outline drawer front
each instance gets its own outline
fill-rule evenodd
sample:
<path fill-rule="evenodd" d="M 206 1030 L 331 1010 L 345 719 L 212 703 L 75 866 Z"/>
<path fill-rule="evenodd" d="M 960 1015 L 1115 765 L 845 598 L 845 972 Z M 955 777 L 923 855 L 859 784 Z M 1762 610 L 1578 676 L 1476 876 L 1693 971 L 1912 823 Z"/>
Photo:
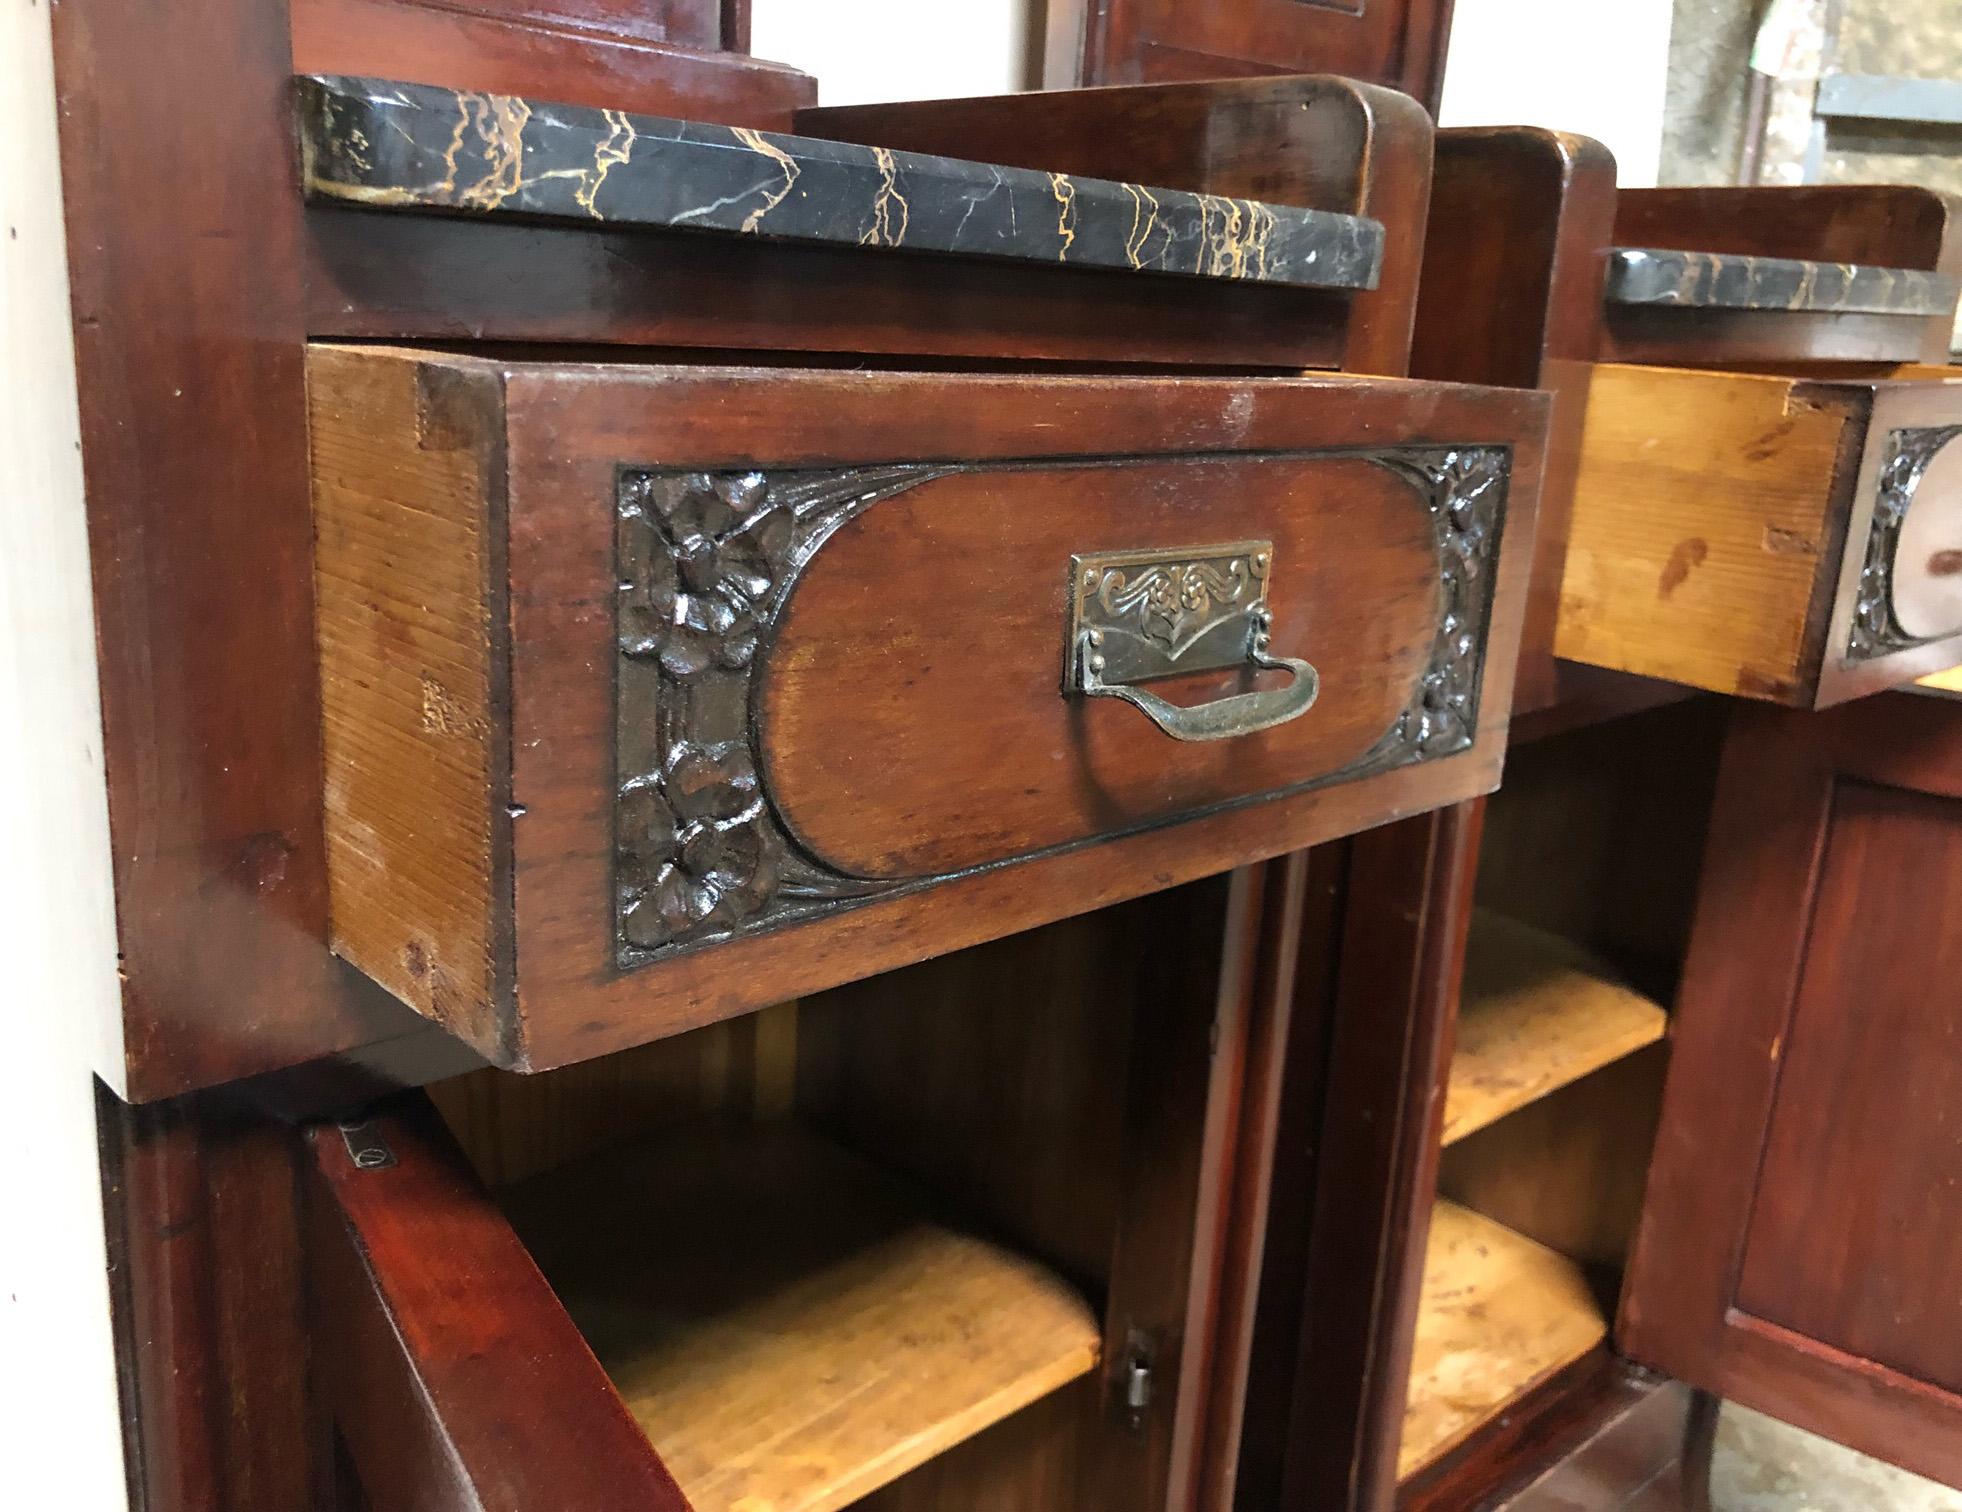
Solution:
<path fill-rule="evenodd" d="M 357 965 L 508 1064 L 556 1064 L 1481 792 L 1496 778 L 1516 641 L 1518 584 L 1501 542 L 1529 535 L 1539 459 L 1538 397 L 1369 380 L 1247 382 L 988 378 L 531 366 L 322 350 L 313 361 L 336 944 Z M 377 437 L 400 427 L 407 457 L 372 466 Z M 457 601 L 432 612 L 431 584 Z"/>
<path fill-rule="evenodd" d="M 796 850 L 839 885 L 871 888 L 953 874 L 1192 815 L 1305 783 L 1411 759 L 1426 738 L 1437 755 L 1469 747 L 1477 720 L 1478 667 L 1505 498 L 1504 458 L 1491 450 L 1466 457 L 1460 531 L 1441 498 L 1449 453 L 1419 449 L 1367 458 L 1294 456 L 1008 464 L 959 470 L 921 463 L 884 482 L 878 473 L 641 476 L 629 488 L 682 494 L 676 513 L 721 508 L 717 489 L 765 500 L 782 488 L 787 515 L 828 494 L 841 514 L 881 496 L 830 532 L 733 630 L 758 642 L 729 676 L 721 645 L 676 648 L 659 636 L 624 651 L 616 723 L 621 754 L 623 862 L 645 836 L 633 797 L 651 787 L 663 795 L 654 852 L 665 859 L 686 827 L 693 753 L 726 745 L 717 702 L 742 708 L 742 759 L 724 758 L 723 782 L 767 797 L 753 849 L 774 871 Z M 1146 676 L 1130 683 L 1193 710 L 1253 696 L 1253 720 L 1301 704 L 1310 678 L 1315 700 L 1275 727 L 1204 739 L 1181 738 L 1119 700 L 1066 690 L 1084 648 L 1071 640 L 1072 610 L 1085 574 L 1106 661 L 1135 657 Z M 672 619 L 681 535 L 650 507 L 627 516 L 629 595 Z M 1256 672 L 1247 650 L 1263 624 L 1273 652 L 1309 661 L 1311 673 Z M 727 914 L 676 922 L 674 942 L 750 919 Z M 777 573 L 736 536 L 753 585 Z M 823 504 L 785 534 L 826 532 Z M 780 900 L 759 895 L 754 914 L 765 921 Z M 684 709 L 679 725 L 660 718 L 664 703 Z M 1435 688 L 1435 709 L 1419 709 L 1420 689 Z M 1440 637 L 1448 602 L 1458 635 Z"/>
<path fill-rule="evenodd" d="M 1962 660 L 1962 556 L 1956 549 L 1962 452 L 1946 446 L 1962 429 L 1962 384 L 1930 381 L 1816 382 L 1770 375 L 1713 373 L 1605 365 L 1595 369 L 1562 588 L 1556 650 L 1570 659 L 1717 691 L 1804 707 L 1822 706 L 1905 683 Z"/>

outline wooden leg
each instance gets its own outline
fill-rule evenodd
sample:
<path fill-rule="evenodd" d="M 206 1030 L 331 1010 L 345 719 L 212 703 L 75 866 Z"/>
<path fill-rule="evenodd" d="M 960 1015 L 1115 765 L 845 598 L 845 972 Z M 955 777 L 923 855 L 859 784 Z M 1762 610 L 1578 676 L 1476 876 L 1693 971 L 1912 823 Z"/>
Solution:
<path fill-rule="evenodd" d="M 1694 1395 L 1685 1430 L 1682 1458 L 1682 1486 L 1685 1512 L 1711 1512 L 1710 1481 L 1721 1399 L 1709 1393 L 1697 1391 Z"/>

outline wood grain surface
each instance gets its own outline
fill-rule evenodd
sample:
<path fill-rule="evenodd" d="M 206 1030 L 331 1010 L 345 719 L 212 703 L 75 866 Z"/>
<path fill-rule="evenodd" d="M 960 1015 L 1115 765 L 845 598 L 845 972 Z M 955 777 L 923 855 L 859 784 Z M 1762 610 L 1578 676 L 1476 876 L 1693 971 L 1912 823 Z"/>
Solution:
<path fill-rule="evenodd" d="M 1665 1045 L 1652 1043 L 1548 1094 L 1444 1150 L 1438 1171 L 1440 1194 L 1473 1209 L 1587 1267 L 1590 1278 L 1611 1292 L 1625 1265 L 1641 1215 L 1649 1159 L 1653 1149 L 1668 1055 Z"/>
<path fill-rule="evenodd" d="M 921 484 L 841 527 L 801 576 L 763 668 L 756 701 L 768 787 L 788 825 L 812 854 L 857 877 L 901 878 L 950 873 L 1186 814 L 1337 771 L 1363 757 L 1400 715 L 1431 654 L 1441 613 L 1437 548 L 1427 500 L 1409 481 L 1363 460 L 1279 457 L 991 470 Z M 1061 699 L 1074 553 L 1186 548 L 1257 539 L 1273 543 L 1268 592 L 1276 653 L 1310 659 L 1320 673 L 1320 698 L 1301 719 L 1239 740 L 1180 744 L 1119 702 Z M 1188 707 L 1285 680 L 1231 671 L 1183 676 L 1155 685 L 1160 695 Z"/>
<path fill-rule="evenodd" d="M 679 14 L 682 8 L 601 1 L 565 5 L 553 0 L 474 0 L 436 4 L 391 0 L 297 0 L 292 6 L 292 72 L 367 75 L 758 128 L 785 129 L 794 110 L 815 102 L 818 81 L 798 70 L 729 52 L 705 38 L 710 17 Z M 687 23 L 678 26 L 662 10 Z"/>
<path fill-rule="evenodd" d="M 1940 925 L 1962 904 L 1962 806 L 1954 799 L 1848 783 L 1838 794 L 1819 875 L 1805 970 L 1796 999 L 1737 1283 L 1738 1307 L 1789 1330 L 1918 1381 L 1962 1395 L 1962 1309 L 1949 1262 L 1962 1238 L 1952 1193 L 1962 1186 L 1962 1148 L 1949 1127 L 1962 1087 L 1962 1057 L 1947 987 L 1962 967 L 1962 942 Z M 1914 910 L 1873 908 L 1872 899 L 1896 889 L 1912 889 Z M 1871 1239 L 1890 1233 L 1883 1261 Z"/>
<path fill-rule="evenodd" d="M 491 819 L 496 797 L 508 784 L 499 637 L 492 626 L 504 570 L 498 483 L 500 438 L 446 426 L 428 410 L 415 367 L 365 362 L 357 354 L 322 350 L 309 365 L 309 410 L 316 539 L 317 626 L 333 948 L 420 1012 L 484 1044 L 498 1035 L 488 1013 L 509 960 L 499 961 L 497 896 L 509 886 L 508 830 Z M 479 404 L 493 404 L 488 376 L 462 378 L 486 386 Z"/>
<path fill-rule="evenodd" d="M 1616 204 L 1614 159 L 1604 146 L 1588 138 L 1534 128 L 1500 127 L 1449 130 L 1439 133 L 1410 371 L 1416 377 L 1541 389 L 1551 394 L 1547 466 L 1514 702 L 1519 713 L 1547 708 L 1560 697 L 1553 646 L 1592 365 L 1599 354 L 1604 256 Z M 1467 286 L 1488 291 L 1477 301 L 1462 297 Z"/>
<path fill-rule="evenodd" d="M 1850 488 L 1862 433 L 1857 390 L 1821 390 L 1779 377 L 1658 370 L 1608 364 L 1595 368 L 1563 579 L 1556 651 L 1574 660 L 1748 697 L 1811 705 L 1825 652 L 1824 639 L 1851 514 Z"/>

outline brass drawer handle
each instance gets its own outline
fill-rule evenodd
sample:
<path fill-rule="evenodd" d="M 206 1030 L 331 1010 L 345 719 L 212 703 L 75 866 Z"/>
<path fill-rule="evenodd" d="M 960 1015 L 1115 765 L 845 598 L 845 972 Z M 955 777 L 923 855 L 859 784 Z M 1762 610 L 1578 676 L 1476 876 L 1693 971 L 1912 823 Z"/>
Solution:
<path fill-rule="evenodd" d="M 1319 695 L 1319 673 L 1307 660 L 1274 655 L 1268 645 L 1271 620 L 1266 594 L 1274 556 L 1271 542 L 1257 541 L 1165 551 L 1104 553 L 1072 557 L 1072 620 L 1065 658 L 1064 690 L 1089 696 L 1119 698 L 1139 709 L 1163 732 L 1181 741 L 1215 741 L 1250 734 L 1297 719 L 1311 708 Z M 1287 685 L 1190 706 L 1177 705 L 1135 684 L 1180 672 L 1222 669 L 1243 664 L 1291 674 Z"/>

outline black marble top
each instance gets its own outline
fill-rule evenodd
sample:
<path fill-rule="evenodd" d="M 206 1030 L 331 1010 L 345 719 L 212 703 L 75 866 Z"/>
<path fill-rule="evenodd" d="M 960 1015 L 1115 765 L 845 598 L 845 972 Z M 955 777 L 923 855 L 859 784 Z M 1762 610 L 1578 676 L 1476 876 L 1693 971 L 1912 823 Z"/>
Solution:
<path fill-rule="evenodd" d="M 307 191 L 313 196 L 382 209 L 432 210 L 735 234 L 1339 290 L 1371 290 L 1379 278 L 1384 228 L 1363 217 L 750 130 L 365 78 L 308 75 L 297 82 Z"/>
<path fill-rule="evenodd" d="M 1609 303 L 1739 310 L 1876 314 L 1925 317 L 1953 314 L 1959 289 L 1955 279 L 1923 270 L 1664 249 L 1622 248 L 1612 251 L 1607 288 Z"/>

